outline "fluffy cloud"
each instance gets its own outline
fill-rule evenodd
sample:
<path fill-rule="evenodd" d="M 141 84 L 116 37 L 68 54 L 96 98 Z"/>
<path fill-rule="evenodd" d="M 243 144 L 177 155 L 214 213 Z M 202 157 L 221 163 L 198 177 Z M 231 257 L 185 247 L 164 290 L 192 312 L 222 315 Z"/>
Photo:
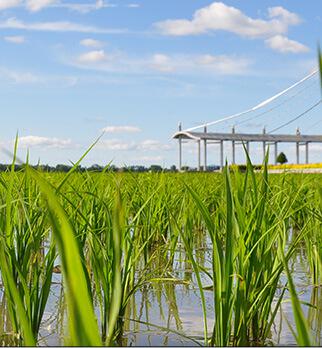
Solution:
<path fill-rule="evenodd" d="M 21 0 L 1 0 L 0 3 L 0 10 L 10 9 L 9 8 L 20 6 L 19 5 L 21 4 Z"/>
<path fill-rule="evenodd" d="M 267 45 L 268 46 L 272 49 L 279 52 L 284 53 L 304 53 L 309 51 L 308 47 L 296 41 L 288 39 L 287 37 L 281 35 L 277 35 L 270 38 L 265 41 Z"/>
<path fill-rule="evenodd" d="M 64 8 L 69 10 L 73 10 L 82 13 L 87 13 L 93 11 L 111 7 L 116 7 L 117 5 L 110 3 L 105 3 L 104 0 L 96 0 L 96 3 L 91 3 L 63 2 L 59 0 L 0 0 L 0 10 L 8 9 L 19 6 L 23 6 L 27 9 L 32 12 L 36 12 L 49 7 Z"/>
<path fill-rule="evenodd" d="M 57 0 L 26 0 L 26 5 L 27 9 L 33 12 L 39 11 L 40 10 L 53 4 L 57 2 Z"/>
<path fill-rule="evenodd" d="M 202 72 L 220 74 L 238 74 L 245 73 L 251 63 L 248 59 L 242 58 L 236 56 L 216 55 L 204 54 L 206 55 L 175 55 L 171 56 L 162 54 L 157 54 L 153 56 L 150 66 L 153 70 L 166 73 L 176 72 L 183 73 L 193 73 L 197 72 L 202 73 Z"/>
<path fill-rule="evenodd" d="M 103 50 L 99 50 L 86 53 L 74 58 L 71 64 L 80 68 L 127 73 L 139 73 L 144 74 L 157 72 L 164 74 L 178 73 L 181 74 L 197 74 L 208 73 L 228 75 L 241 74 L 246 73 L 252 62 L 248 59 L 236 56 L 218 55 L 168 55 L 160 53 L 141 58 L 129 57 L 122 53 L 112 53 L 107 56 Z"/>
<path fill-rule="evenodd" d="M 45 22 L 39 22 L 29 23 L 23 22 L 13 17 L 1 22 L 0 23 L 0 29 L 14 29 L 36 31 L 63 32 L 70 32 L 93 33 L 118 34 L 126 32 L 125 30 L 119 29 L 112 29 L 100 28 L 92 26 L 88 26 L 80 24 L 67 21 Z"/>
<path fill-rule="evenodd" d="M 139 127 L 131 126 L 108 126 L 104 128 L 103 127 L 102 132 L 111 133 L 136 133 L 141 132 L 141 129 Z"/>
<path fill-rule="evenodd" d="M 164 157 L 162 156 L 140 156 L 135 159 L 138 161 L 149 162 L 153 163 L 151 162 L 156 162 L 156 163 L 160 162 L 164 160 Z"/>
<path fill-rule="evenodd" d="M 152 68 L 161 72 L 170 72 L 174 70 L 174 67 L 172 63 L 171 59 L 168 55 L 160 54 L 155 54 L 152 58 L 152 65 L 151 63 Z"/>
<path fill-rule="evenodd" d="M 82 46 L 94 48 L 99 48 L 103 46 L 103 43 L 100 41 L 94 39 L 88 38 L 86 39 L 84 39 L 80 41 L 80 43 Z"/>
<path fill-rule="evenodd" d="M 145 140 L 138 144 L 137 147 L 138 150 L 149 151 L 164 150 L 168 150 L 172 149 L 172 146 L 169 144 L 163 144 L 158 141 L 154 140 Z"/>
<path fill-rule="evenodd" d="M 19 140 L 19 145 L 25 148 L 30 147 L 39 147 L 54 148 L 58 148 L 62 149 L 65 148 L 69 148 L 73 145 L 70 139 L 49 138 L 47 137 L 34 136 L 30 135 L 31 136 L 20 137 Z"/>
<path fill-rule="evenodd" d="M 29 71 L 19 70 L 13 70 L 4 66 L 0 66 L 0 81 L 4 81 L 7 83 L 20 85 L 27 84 L 38 84 L 44 87 L 65 88 L 73 87 L 77 83 L 79 79 L 75 76 L 63 75 L 40 75 Z"/>
<path fill-rule="evenodd" d="M 215 73 L 227 75 L 232 74 L 240 74 L 246 72 L 251 63 L 248 59 L 223 55 L 216 56 L 207 54 L 206 55 L 202 55 L 196 58 L 196 63 L 207 70 Z"/>
<path fill-rule="evenodd" d="M 96 51 L 91 51 L 80 55 L 78 58 L 79 62 L 84 63 L 94 63 L 101 62 L 107 59 L 107 57 L 104 51 L 105 50 L 94 50 Z"/>
<path fill-rule="evenodd" d="M 110 139 L 108 140 L 101 140 L 98 145 L 99 148 L 104 149 L 118 151 L 140 151 L 144 152 L 155 151 L 167 151 L 173 148 L 170 144 L 164 144 L 158 141 L 154 140 L 146 140 L 139 142 L 132 141 L 130 142 L 118 139 Z"/>
<path fill-rule="evenodd" d="M 25 42 L 25 37 L 23 36 L 7 36 L 3 38 L 5 39 L 4 40 L 8 42 L 17 44 L 21 44 Z"/>
<path fill-rule="evenodd" d="M 139 4 L 135 3 L 131 3 L 127 5 L 126 6 L 126 7 L 131 8 L 138 8 L 141 6 Z"/>
<path fill-rule="evenodd" d="M 5 68 L 6 67 L 0 67 L 0 78 L 7 80 L 11 83 L 20 84 L 31 84 L 41 82 L 41 78 L 38 76 L 30 72 L 17 71 Z"/>
<path fill-rule="evenodd" d="M 119 151 L 132 151 L 137 149 L 137 146 L 135 142 L 127 142 L 116 139 L 112 139 L 108 140 L 104 140 L 100 141 L 97 147 L 103 149 Z"/>
<path fill-rule="evenodd" d="M 251 18 L 235 7 L 229 6 L 221 2 L 214 2 L 208 6 L 197 10 L 194 14 L 192 20 L 182 19 L 168 20 L 154 24 L 164 34 L 178 36 L 203 34 L 212 31 L 221 30 L 231 32 L 243 37 L 252 38 L 264 38 L 279 34 L 286 33 L 289 26 L 299 24 L 301 21 L 298 15 L 287 10 L 282 7 L 277 7 L 269 8 L 268 13 L 269 20 Z"/>
<path fill-rule="evenodd" d="M 77 2 L 71 3 L 73 2 L 65 3 L 59 3 L 54 5 L 55 7 L 64 8 L 71 10 L 76 11 L 83 14 L 93 11 L 100 10 L 100 9 L 117 7 L 117 5 L 109 2 L 105 2 L 102 0 L 97 0 L 96 3 L 75 3 Z"/>

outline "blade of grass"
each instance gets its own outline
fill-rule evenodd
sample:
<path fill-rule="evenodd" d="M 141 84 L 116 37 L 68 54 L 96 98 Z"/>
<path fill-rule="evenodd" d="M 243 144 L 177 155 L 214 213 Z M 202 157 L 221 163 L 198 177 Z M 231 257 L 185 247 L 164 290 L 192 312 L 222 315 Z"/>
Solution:
<path fill-rule="evenodd" d="M 58 248 L 58 252 L 61 259 L 64 278 L 67 286 L 66 294 L 69 312 L 69 320 L 72 343 L 76 345 L 100 346 L 101 344 L 97 322 L 94 312 L 93 305 L 87 282 L 87 278 L 85 272 L 82 262 L 82 257 L 75 236 L 75 234 L 66 214 L 58 200 L 57 195 L 48 183 L 38 172 L 31 168 L 28 168 L 29 174 L 35 181 L 46 199 L 46 203 L 48 208 L 50 221 L 53 228 L 53 232 Z"/>

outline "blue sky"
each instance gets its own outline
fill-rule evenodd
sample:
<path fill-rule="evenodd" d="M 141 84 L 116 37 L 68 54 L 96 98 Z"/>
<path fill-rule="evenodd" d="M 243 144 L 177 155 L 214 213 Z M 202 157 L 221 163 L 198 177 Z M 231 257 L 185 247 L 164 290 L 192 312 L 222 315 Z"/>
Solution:
<path fill-rule="evenodd" d="M 320 40 L 322 19 L 322 5 L 320 1 L 231 1 L 217 2 L 206 0 L 114 0 L 108 1 L 56 0 L 0 0 L 0 84 L 1 112 L 0 145 L 12 149 L 12 142 L 18 130 L 20 138 L 19 155 L 24 159 L 29 148 L 31 161 L 54 164 L 77 160 L 89 145 L 105 130 L 101 140 L 84 161 L 84 166 L 95 163 L 105 164 L 111 161 L 117 165 L 150 164 L 177 165 L 177 144 L 171 138 L 181 120 L 185 129 L 246 109 L 286 88 L 312 71 L 317 65 L 317 45 Z M 237 131 L 260 132 L 263 126 L 272 129 L 308 107 L 320 97 L 317 78 L 300 96 L 285 104 L 284 109 L 241 125 L 236 121 L 219 125 L 213 131 L 228 131 L 235 124 Z M 321 104 L 311 114 L 283 129 L 282 133 L 295 132 L 297 125 L 306 133 L 322 134 Z M 196 165 L 196 144 L 186 144 L 184 164 Z M 312 145 L 311 161 L 322 161 L 321 147 Z M 251 150 L 255 162 L 260 161 L 261 148 L 255 144 Z M 209 163 L 219 163 L 218 152 L 212 145 Z M 292 161 L 296 150 L 285 146 L 284 150 Z M 242 163 L 244 156 L 241 149 L 237 154 L 237 160 Z M 2 152 L 0 162 L 7 162 L 8 158 Z M 227 145 L 226 157 L 230 159 L 230 149 Z"/>

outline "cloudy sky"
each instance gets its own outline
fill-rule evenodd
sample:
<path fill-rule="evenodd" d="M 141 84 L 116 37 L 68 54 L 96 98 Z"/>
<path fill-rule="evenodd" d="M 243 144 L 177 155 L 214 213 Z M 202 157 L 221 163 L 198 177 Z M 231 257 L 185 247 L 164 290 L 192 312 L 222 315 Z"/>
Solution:
<path fill-rule="evenodd" d="M 118 165 L 129 164 L 159 164 L 167 166 L 177 163 L 177 143 L 171 139 L 180 121 L 187 128 L 247 109 L 279 92 L 311 72 L 317 65 L 317 45 L 321 38 L 322 5 L 320 1 L 285 0 L 241 1 L 226 0 L 222 3 L 206 0 L 0 0 L 0 87 L 1 113 L 0 146 L 12 149 L 12 142 L 17 132 L 20 138 L 19 155 L 24 159 L 29 148 L 32 161 L 53 164 L 77 160 L 86 149 L 104 131 L 102 138 L 84 161 L 83 165 L 114 163 Z M 229 122 L 216 127 L 213 131 L 229 131 L 234 124 L 237 131 L 260 132 L 264 125 L 269 130 L 288 120 L 315 102 L 319 95 L 318 84 L 313 81 L 288 102 L 281 101 L 285 108 L 282 112 L 268 113 L 266 118 L 252 117 L 248 123 Z M 304 133 L 322 133 L 321 106 L 305 117 L 283 129 L 283 133 L 294 132 L 298 125 Z M 186 144 L 184 163 L 196 166 L 196 144 Z M 321 148 L 312 146 L 311 160 L 322 161 Z M 218 152 L 212 145 L 209 163 L 219 163 Z M 255 144 L 251 149 L 255 162 L 260 160 L 261 148 Z M 237 154 L 238 162 L 243 160 L 242 149 Z M 285 149 L 291 158 L 296 149 Z M 2 152 L 0 162 L 9 162 Z M 230 150 L 227 146 L 226 156 L 230 157 Z"/>

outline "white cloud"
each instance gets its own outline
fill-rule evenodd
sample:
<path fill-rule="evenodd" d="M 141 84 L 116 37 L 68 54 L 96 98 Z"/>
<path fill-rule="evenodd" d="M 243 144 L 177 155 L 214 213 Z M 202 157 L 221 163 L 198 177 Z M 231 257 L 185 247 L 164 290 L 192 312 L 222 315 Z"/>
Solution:
<path fill-rule="evenodd" d="M 152 162 L 150 163 L 155 162 L 160 162 L 164 160 L 164 157 L 162 156 L 140 156 L 136 158 L 137 161 Z"/>
<path fill-rule="evenodd" d="M 281 18 L 284 22 L 285 23 L 289 25 L 296 25 L 300 23 L 301 21 L 300 17 L 296 14 L 289 11 L 280 6 L 278 6 L 274 7 L 268 8 L 268 14 L 269 18 Z"/>
<path fill-rule="evenodd" d="M 70 139 L 61 139 L 53 137 L 53 138 L 29 135 L 29 136 L 20 137 L 18 141 L 20 146 L 24 148 L 33 147 L 59 148 L 61 149 L 65 148 L 69 148 L 73 145 Z"/>
<path fill-rule="evenodd" d="M 104 51 L 105 50 L 94 50 L 96 51 L 91 51 L 80 55 L 78 58 L 79 62 L 84 63 L 94 63 L 101 62 L 107 59 L 107 57 Z"/>
<path fill-rule="evenodd" d="M 286 33 L 290 25 L 296 25 L 300 23 L 300 18 L 297 14 L 290 12 L 282 7 L 274 7 L 268 9 L 268 14 L 269 20 L 251 18 L 235 7 L 229 6 L 221 2 L 214 2 L 208 6 L 197 10 L 194 14 L 192 20 L 183 19 L 167 20 L 154 24 L 163 34 L 176 36 L 193 35 L 201 34 L 213 31 L 221 30 L 231 32 L 242 37 L 253 38 L 265 38 L 274 35 Z"/>
<path fill-rule="evenodd" d="M 17 44 L 21 44 L 25 42 L 25 37 L 23 36 L 7 36 L 3 38 L 5 39 L 4 40 L 8 42 Z"/>
<path fill-rule="evenodd" d="M 168 150 L 172 149 L 172 146 L 169 144 L 163 144 L 158 141 L 154 140 L 147 140 L 140 142 L 137 146 L 138 150 L 150 151 L 161 150 Z"/>
<path fill-rule="evenodd" d="M 139 127 L 131 126 L 108 126 L 104 128 L 103 127 L 102 132 L 111 133 L 136 133 L 141 132 L 141 129 Z"/>
<path fill-rule="evenodd" d="M 141 6 L 139 4 L 135 3 L 131 3 L 127 5 L 125 5 L 129 8 L 138 8 Z"/>
<path fill-rule="evenodd" d="M 40 75 L 29 71 L 19 70 L 13 70 L 4 66 L 0 66 L 0 81 L 7 83 L 20 85 L 27 84 L 38 84 L 44 87 L 65 88 L 69 88 L 74 86 L 78 83 L 79 79 L 77 76 L 67 75 Z"/>
<path fill-rule="evenodd" d="M 137 146 L 135 142 L 130 142 L 130 143 L 118 140 L 119 139 L 111 139 L 109 140 L 101 140 L 97 145 L 98 148 L 107 149 L 107 150 L 124 151 L 132 151 L 137 149 Z"/>
<path fill-rule="evenodd" d="M 19 6 L 21 4 L 21 0 L 1 0 L 0 3 L 0 10 L 3 10 Z"/>
<path fill-rule="evenodd" d="M 152 73 L 156 72 L 164 74 L 178 73 L 179 74 L 202 74 L 206 73 L 230 75 L 246 73 L 252 62 L 248 59 L 236 56 L 218 55 L 168 55 L 160 53 L 145 57 L 139 58 L 126 56 L 123 52 L 112 53 L 107 56 L 103 50 L 87 52 L 75 58 L 69 63 L 80 68 L 91 69 L 102 71 L 144 74 Z"/>
<path fill-rule="evenodd" d="M 30 72 L 17 71 L 8 69 L 4 67 L 0 67 L 0 78 L 3 78 L 8 81 L 17 84 L 31 84 L 40 82 L 40 77 Z"/>
<path fill-rule="evenodd" d="M 82 46 L 94 48 L 99 48 L 103 46 L 104 44 L 100 41 L 94 39 L 88 38 L 86 39 L 84 39 L 80 41 L 80 43 Z"/>
<path fill-rule="evenodd" d="M 172 145 L 168 144 L 164 144 L 158 141 L 154 140 L 146 140 L 139 142 L 132 141 L 128 142 L 118 139 L 110 139 L 108 140 L 102 140 L 98 143 L 98 147 L 102 149 L 112 150 L 119 151 L 139 151 L 144 152 L 167 151 L 172 149 Z"/>
<path fill-rule="evenodd" d="M 67 21 L 47 22 L 41 22 L 27 23 L 19 20 L 14 17 L 12 17 L 0 23 L 0 29 L 15 29 L 35 31 L 63 32 L 71 32 L 94 33 L 117 34 L 123 33 L 126 31 L 122 29 L 112 29 L 100 28 L 92 26 L 88 26 L 80 24 Z"/>
<path fill-rule="evenodd" d="M 170 57 L 166 55 L 162 54 L 155 54 L 152 58 L 152 68 L 161 72 L 170 72 L 174 70 L 174 66 L 172 64 Z"/>
<path fill-rule="evenodd" d="M 248 59 L 235 56 L 217 55 L 212 55 L 208 54 L 202 55 L 172 55 L 172 56 L 161 54 L 155 54 L 152 59 L 151 68 L 160 72 L 169 73 L 175 72 L 182 73 L 200 73 L 231 74 L 240 74 L 246 72 L 251 63 Z"/>
<path fill-rule="evenodd" d="M 207 54 L 197 57 L 196 62 L 198 64 L 209 71 L 220 74 L 238 74 L 246 72 L 251 63 L 248 59 L 230 56 L 220 55 L 216 56 Z"/>
<path fill-rule="evenodd" d="M 279 52 L 284 53 L 304 53 L 309 51 L 308 47 L 296 41 L 288 39 L 287 37 L 281 35 L 277 35 L 265 40 L 265 41 L 267 45 L 268 46 L 272 49 Z"/>
<path fill-rule="evenodd" d="M 57 2 L 57 0 L 26 0 L 26 8 L 31 11 L 34 12 L 36 12 L 53 4 Z"/>
<path fill-rule="evenodd" d="M 117 5 L 109 2 L 105 2 L 102 0 L 97 0 L 96 3 L 59 3 L 54 5 L 54 7 L 65 8 L 71 10 L 76 11 L 83 14 L 93 11 L 100 10 L 106 8 L 112 8 L 117 7 Z"/>

